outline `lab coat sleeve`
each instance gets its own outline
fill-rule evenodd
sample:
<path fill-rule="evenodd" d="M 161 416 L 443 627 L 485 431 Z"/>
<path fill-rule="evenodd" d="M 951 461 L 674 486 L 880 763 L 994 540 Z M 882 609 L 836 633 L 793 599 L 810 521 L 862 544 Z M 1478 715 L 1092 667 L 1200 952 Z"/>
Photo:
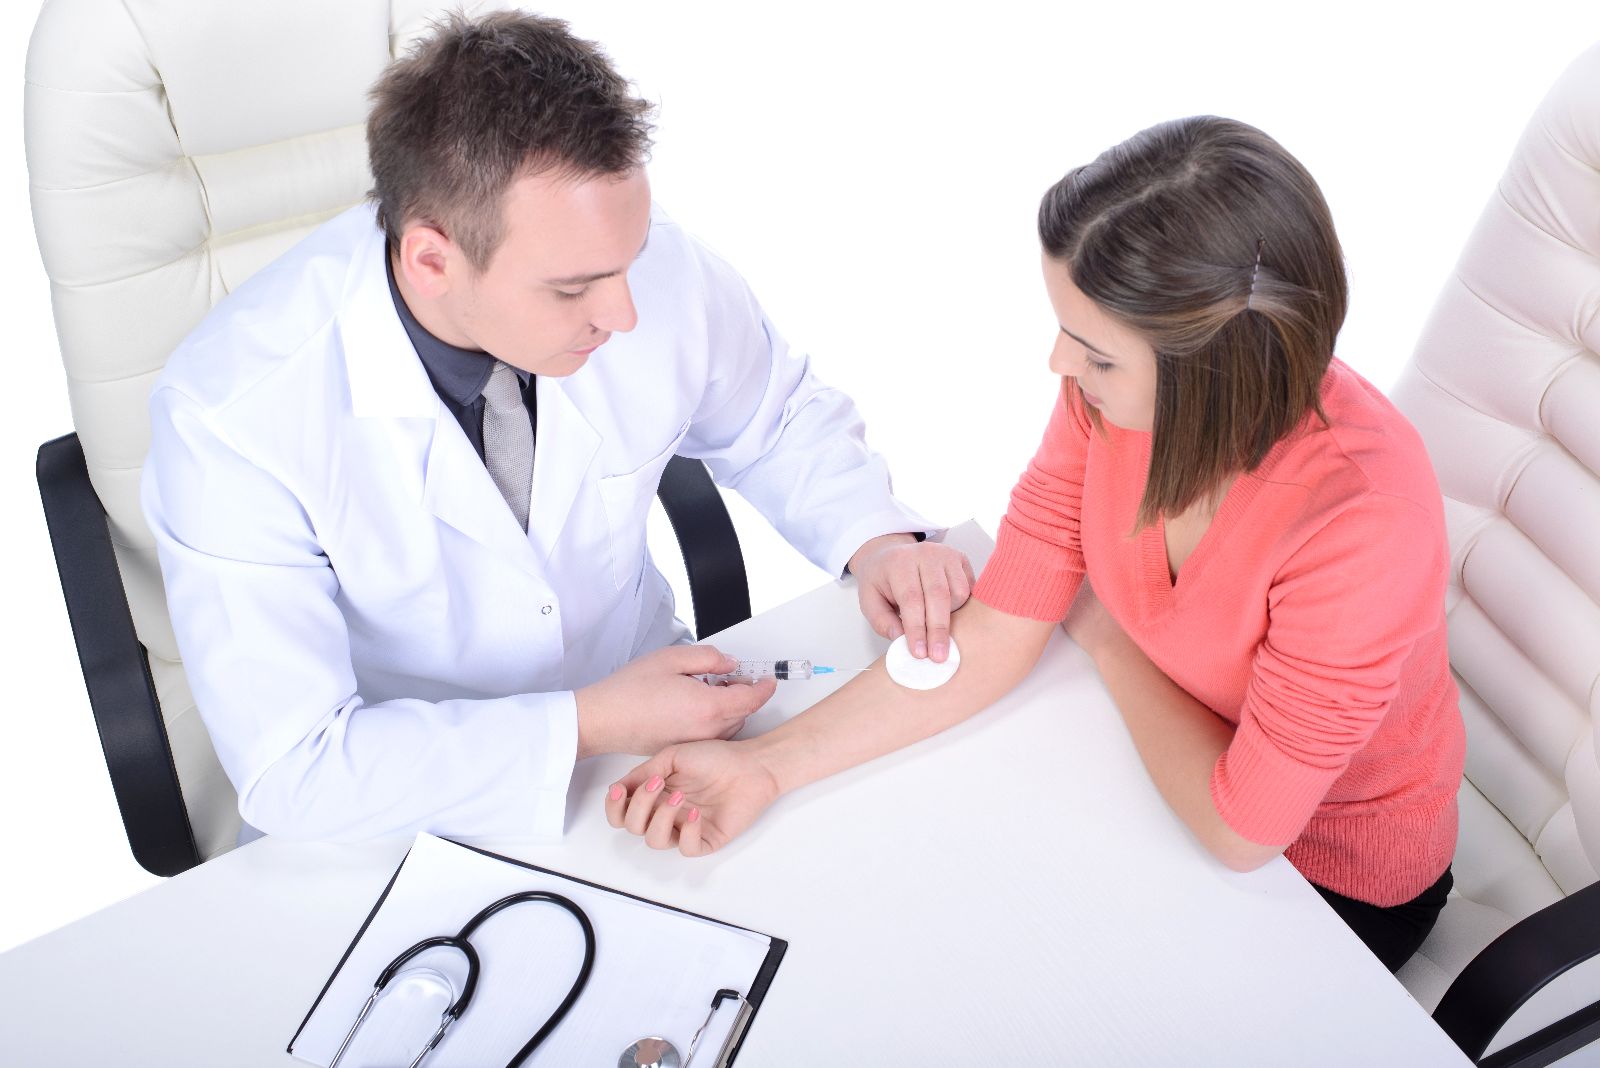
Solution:
<path fill-rule="evenodd" d="M 716 482 L 740 492 L 806 557 L 831 574 L 842 575 L 851 556 L 869 539 L 886 533 L 919 532 L 936 537 L 944 532 L 896 500 L 885 461 L 867 446 L 863 421 L 850 397 L 818 380 L 806 355 L 790 348 L 767 318 L 744 280 L 725 262 L 696 245 L 704 291 L 709 374 L 707 387 L 679 453 L 704 460 Z"/>
<path fill-rule="evenodd" d="M 351 840 L 428 831 L 456 835 L 560 836 L 577 741 L 575 696 L 570 692 L 520 694 L 494 699 L 366 703 L 357 690 L 346 625 L 336 601 L 340 579 L 318 544 L 309 516 L 282 481 L 240 454 L 194 402 L 169 387 L 152 396 L 152 441 L 142 483 L 142 508 L 156 539 L 174 631 L 198 708 L 248 823 L 269 834 L 306 839 Z"/>

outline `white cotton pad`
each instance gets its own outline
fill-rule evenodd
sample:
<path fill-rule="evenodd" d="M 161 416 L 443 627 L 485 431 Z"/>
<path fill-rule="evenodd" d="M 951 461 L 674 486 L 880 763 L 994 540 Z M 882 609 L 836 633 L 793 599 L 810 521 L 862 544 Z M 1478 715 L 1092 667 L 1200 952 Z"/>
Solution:
<path fill-rule="evenodd" d="M 948 659 L 943 663 L 937 663 L 930 659 L 918 659 L 913 656 L 904 635 L 893 641 L 886 654 L 886 670 L 893 681 L 906 688 L 917 690 L 931 690 L 944 684 L 955 674 L 960 664 L 960 652 L 954 640 L 950 640 Z"/>

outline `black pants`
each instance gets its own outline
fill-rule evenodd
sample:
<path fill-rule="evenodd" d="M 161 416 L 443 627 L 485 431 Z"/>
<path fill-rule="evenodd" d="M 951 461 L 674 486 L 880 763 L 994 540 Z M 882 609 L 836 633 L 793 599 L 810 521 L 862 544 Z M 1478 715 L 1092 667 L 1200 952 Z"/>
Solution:
<path fill-rule="evenodd" d="M 1384 908 L 1349 898 L 1313 883 L 1314 887 L 1342 919 L 1392 973 L 1413 955 L 1432 929 L 1453 884 L 1453 874 L 1448 867 L 1439 880 L 1412 900 L 1395 906 Z"/>

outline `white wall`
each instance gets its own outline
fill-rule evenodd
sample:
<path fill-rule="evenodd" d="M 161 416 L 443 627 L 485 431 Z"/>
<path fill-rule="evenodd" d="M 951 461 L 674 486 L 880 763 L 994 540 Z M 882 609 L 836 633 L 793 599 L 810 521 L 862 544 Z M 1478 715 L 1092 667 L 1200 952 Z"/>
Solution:
<path fill-rule="evenodd" d="M 991 528 L 1043 425 L 1054 387 L 1044 364 L 1055 327 L 1038 278 L 1033 215 L 1041 191 L 1070 166 L 1159 119 L 1206 111 L 1258 124 L 1300 156 L 1325 189 L 1347 250 L 1354 297 L 1339 355 L 1382 387 L 1391 383 L 1531 109 L 1566 62 L 1600 35 L 1593 3 L 1530 0 L 1485 19 L 1463 4 L 1326 5 L 1315 22 L 1293 4 L 991 4 L 956 8 L 810 0 L 780 13 L 767 4 L 613 2 L 551 4 L 584 34 L 605 42 L 621 70 L 661 105 L 653 176 L 659 201 L 743 271 L 791 341 L 813 353 L 820 373 L 855 395 L 906 499 L 934 518 L 953 522 L 973 515 Z M 13 412 L 0 428 L 0 499 L 12 501 L 3 529 L 10 566 L 4 588 L 8 689 L 0 756 L 0 950 L 35 936 L 156 882 L 131 861 L 106 777 L 53 567 L 31 468 L 37 444 L 72 428 L 49 313 L 48 287 L 32 239 L 22 147 L 20 96 L 27 16 L 0 30 L 0 64 L 13 94 L 0 118 L 0 230 L 10 239 L 5 274 L 6 369 Z M 746 509 L 737 509 L 758 612 L 825 581 Z"/>

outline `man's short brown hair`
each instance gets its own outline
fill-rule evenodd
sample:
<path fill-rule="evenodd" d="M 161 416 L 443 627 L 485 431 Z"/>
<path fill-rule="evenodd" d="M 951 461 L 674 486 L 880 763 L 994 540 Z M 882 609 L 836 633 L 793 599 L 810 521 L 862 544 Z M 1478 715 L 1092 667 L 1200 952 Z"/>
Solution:
<path fill-rule="evenodd" d="M 470 19 L 458 13 L 447 16 L 406 55 L 389 66 L 369 93 L 373 104 L 366 128 L 378 221 L 396 248 L 404 226 L 420 221 L 439 229 L 460 247 L 474 268 L 485 269 L 504 234 L 502 203 L 506 189 L 520 177 L 550 171 L 581 177 L 623 174 L 645 163 L 651 144 L 650 104 L 636 97 L 597 45 L 574 37 L 562 20 L 510 11 Z"/>

